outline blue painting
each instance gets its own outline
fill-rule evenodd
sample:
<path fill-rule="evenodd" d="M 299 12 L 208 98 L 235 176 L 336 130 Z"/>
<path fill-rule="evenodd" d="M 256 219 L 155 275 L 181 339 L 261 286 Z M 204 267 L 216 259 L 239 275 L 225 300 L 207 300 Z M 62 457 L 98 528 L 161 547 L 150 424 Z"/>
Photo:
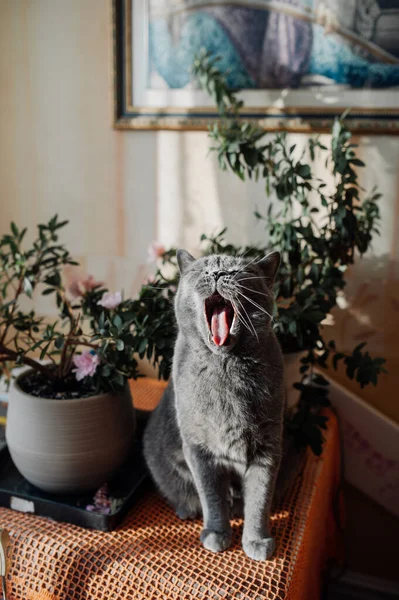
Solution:
<path fill-rule="evenodd" d="M 228 72 L 228 83 L 232 88 L 257 89 L 302 89 L 311 86 L 324 86 L 339 85 L 345 89 L 371 89 L 392 88 L 399 85 L 399 0 L 266 0 L 235 2 L 204 0 L 148 0 L 149 29 L 148 33 L 149 61 L 147 87 L 153 89 L 183 89 L 191 85 L 189 71 L 195 54 L 203 47 L 220 58 L 219 68 Z"/>

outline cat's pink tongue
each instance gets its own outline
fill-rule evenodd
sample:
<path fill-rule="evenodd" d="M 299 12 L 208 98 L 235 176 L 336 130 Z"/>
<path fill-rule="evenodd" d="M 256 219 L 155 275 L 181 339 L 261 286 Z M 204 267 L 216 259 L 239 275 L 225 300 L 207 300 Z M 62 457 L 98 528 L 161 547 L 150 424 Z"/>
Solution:
<path fill-rule="evenodd" d="M 229 335 L 229 327 L 227 313 L 227 307 L 222 306 L 215 307 L 212 315 L 211 324 L 211 329 L 213 342 L 218 346 L 223 346 L 226 342 Z"/>

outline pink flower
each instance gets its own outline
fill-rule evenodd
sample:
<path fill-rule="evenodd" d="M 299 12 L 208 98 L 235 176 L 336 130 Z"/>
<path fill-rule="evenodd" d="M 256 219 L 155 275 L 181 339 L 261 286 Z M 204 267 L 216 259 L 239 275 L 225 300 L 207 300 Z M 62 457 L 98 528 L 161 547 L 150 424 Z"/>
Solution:
<path fill-rule="evenodd" d="M 162 295 L 165 299 L 169 299 L 169 292 L 172 292 L 170 293 L 175 294 L 177 290 L 177 287 L 174 285 L 170 285 L 168 289 L 168 287 L 163 288 Z"/>
<path fill-rule="evenodd" d="M 122 297 L 120 292 L 119 291 L 114 293 L 110 292 L 105 292 L 102 297 L 97 303 L 99 305 L 105 308 L 109 309 L 113 309 L 117 307 L 122 301 Z"/>
<path fill-rule="evenodd" d="M 108 486 L 106 483 L 98 489 L 94 497 L 94 504 L 86 505 L 86 510 L 103 514 L 110 514 L 112 504 L 110 499 L 108 495 L 109 491 Z"/>
<path fill-rule="evenodd" d="M 93 290 L 94 288 L 102 285 L 102 283 L 95 280 L 93 276 L 91 275 L 80 276 L 69 273 L 67 273 L 67 277 L 70 281 L 67 284 L 67 292 L 71 299 L 74 300 L 85 295 L 88 292 Z"/>
<path fill-rule="evenodd" d="M 93 351 L 86 351 L 79 355 L 75 355 L 73 361 L 76 368 L 72 370 L 75 374 L 77 381 L 81 381 L 83 379 L 88 376 L 93 376 L 99 364 L 100 360 L 97 354 Z"/>
<path fill-rule="evenodd" d="M 150 285 L 156 282 L 157 281 L 155 276 L 152 273 L 145 278 L 144 283 L 146 285 Z"/>
<path fill-rule="evenodd" d="M 165 247 L 160 243 L 156 241 L 153 241 L 150 245 L 148 249 L 148 262 L 152 263 L 157 261 L 158 258 L 162 257 L 162 256 L 166 251 Z"/>

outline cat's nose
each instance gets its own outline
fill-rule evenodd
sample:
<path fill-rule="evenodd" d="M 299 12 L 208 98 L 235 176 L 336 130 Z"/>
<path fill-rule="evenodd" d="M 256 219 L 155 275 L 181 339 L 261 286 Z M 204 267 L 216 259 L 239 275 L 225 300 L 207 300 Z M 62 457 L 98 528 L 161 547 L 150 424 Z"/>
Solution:
<path fill-rule="evenodd" d="M 216 281 L 221 277 L 229 274 L 225 271 L 216 271 L 212 273 L 212 275 L 215 280 Z"/>

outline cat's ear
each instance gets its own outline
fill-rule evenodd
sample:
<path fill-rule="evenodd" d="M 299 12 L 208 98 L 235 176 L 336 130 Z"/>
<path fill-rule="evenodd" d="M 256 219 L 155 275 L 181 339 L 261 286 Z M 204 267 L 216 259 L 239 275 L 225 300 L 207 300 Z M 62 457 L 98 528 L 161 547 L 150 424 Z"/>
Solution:
<path fill-rule="evenodd" d="M 277 251 L 272 252 L 256 263 L 262 270 L 265 277 L 268 285 L 272 285 L 280 265 L 281 259 L 281 254 Z"/>
<path fill-rule="evenodd" d="M 176 253 L 177 260 L 180 272 L 183 275 L 189 267 L 196 259 L 188 252 L 186 250 L 178 249 Z"/>

